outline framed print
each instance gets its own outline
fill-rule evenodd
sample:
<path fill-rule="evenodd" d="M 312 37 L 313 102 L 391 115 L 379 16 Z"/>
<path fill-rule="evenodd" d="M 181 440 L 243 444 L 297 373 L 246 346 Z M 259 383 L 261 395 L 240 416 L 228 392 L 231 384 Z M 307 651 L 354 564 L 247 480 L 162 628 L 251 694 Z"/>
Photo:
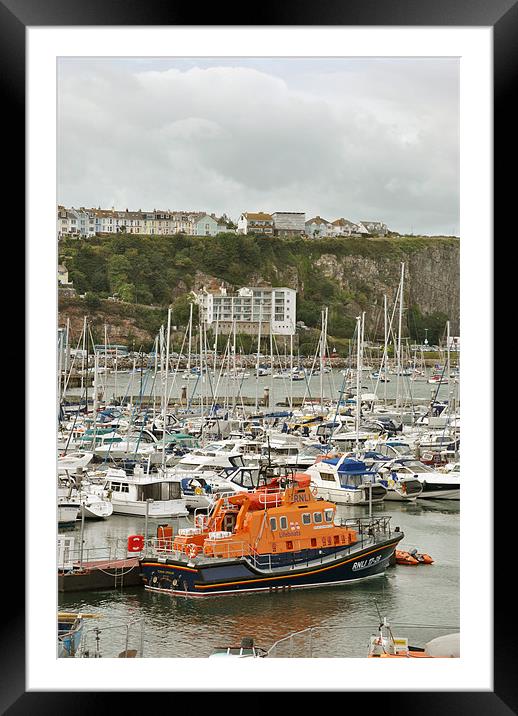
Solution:
<path fill-rule="evenodd" d="M 492 442 L 491 433 L 492 91 L 496 98 L 495 137 L 510 139 L 510 119 L 504 110 L 516 65 L 516 5 L 510 2 L 475 8 L 462 4 L 361 6 L 265 10 L 262 18 L 225 21 L 209 9 L 203 25 L 192 22 L 190 10 L 147 4 L 36 3 L 7 1 L 2 4 L 3 55 L 13 137 L 26 126 L 28 366 L 26 529 L 26 612 L 13 606 L 2 628 L 5 653 L 1 704 L 7 713 L 70 708 L 77 702 L 100 708 L 100 691 L 358 691 L 413 710 L 508 713 L 517 707 L 506 613 L 493 591 Z M 226 664 L 222 658 L 249 655 L 263 658 Z M 460 500 L 460 440 L 465 486 Z"/>

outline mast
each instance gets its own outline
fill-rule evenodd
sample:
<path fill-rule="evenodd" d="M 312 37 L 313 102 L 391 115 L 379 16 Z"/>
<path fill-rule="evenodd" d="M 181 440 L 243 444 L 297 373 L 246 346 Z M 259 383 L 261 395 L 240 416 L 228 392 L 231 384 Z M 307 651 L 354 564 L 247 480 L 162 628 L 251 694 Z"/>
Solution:
<path fill-rule="evenodd" d="M 356 329 L 357 343 L 357 365 L 356 388 L 356 454 L 359 454 L 359 441 L 360 419 L 360 406 L 361 402 L 360 397 L 360 385 L 361 351 L 360 342 L 361 344 L 361 318 L 359 315 L 356 319 L 357 323 Z"/>
<path fill-rule="evenodd" d="M 237 396 L 236 392 L 237 386 L 237 377 L 236 354 L 236 330 L 237 328 L 235 315 L 233 321 L 233 331 L 232 354 L 232 376 L 233 380 L 232 387 L 232 402 L 233 412 L 235 415 L 236 408 Z"/>
<path fill-rule="evenodd" d="M 396 407 L 400 407 L 400 375 L 402 370 L 401 359 L 401 347 L 402 325 L 403 307 L 404 285 L 404 271 L 405 265 L 402 261 L 401 266 L 400 295 L 399 308 L 398 338 L 397 347 L 397 371 L 396 394 Z"/>
<path fill-rule="evenodd" d="M 93 398 L 94 427 L 94 434 L 95 436 L 96 421 L 97 417 L 98 403 L 98 362 L 99 364 L 98 355 L 98 351 L 94 349 L 94 365 Z"/>
<path fill-rule="evenodd" d="M 325 311 L 326 309 L 321 311 L 321 324 L 320 347 L 320 382 L 320 401 L 321 413 L 323 413 L 323 379 L 324 357 L 324 342 L 325 320 Z"/>
<path fill-rule="evenodd" d="M 163 408 L 162 416 L 163 428 L 162 453 L 162 469 L 165 473 L 165 456 L 166 434 L 166 420 L 167 410 L 168 388 L 169 353 L 170 345 L 171 312 L 171 306 L 168 309 L 167 329 L 166 348 L 165 374 L 164 385 Z"/>
<path fill-rule="evenodd" d="M 200 395 L 201 412 L 200 416 L 203 421 L 204 410 L 203 389 L 203 332 L 202 325 L 200 319 L 199 330 L 200 359 Z"/>
<path fill-rule="evenodd" d="M 84 385 L 85 367 L 85 352 L 86 348 L 85 344 L 86 330 L 86 323 L 88 317 L 84 316 L 83 324 L 82 341 L 81 364 L 81 393 L 82 395 Z"/>
<path fill-rule="evenodd" d="M 262 299 L 259 299 L 259 316 L 258 339 L 257 347 L 256 370 L 256 392 L 255 407 L 256 413 L 258 410 L 258 386 L 259 378 L 260 356 L 261 333 L 262 319 Z"/>
<path fill-rule="evenodd" d="M 387 403 L 387 381 L 386 377 L 388 372 L 387 369 L 388 338 L 387 323 L 388 319 L 387 310 L 387 297 L 384 293 L 384 352 L 383 356 L 382 367 L 379 369 L 383 371 L 384 383 L 384 400 L 385 406 Z"/>
<path fill-rule="evenodd" d="M 188 355 L 187 364 L 187 375 L 188 379 L 187 384 L 187 392 L 189 387 L 190 371 L 191 360 L 192 340 L 192 319 L 193 307 L 191 302 L 190 306 L 189 325 Z M 187 399 L 187 404 L 189 404 L 189 399 Z M 168 335 L 168 341 L 169 339 L 169 333 Z"/>
<path fill-rule="evenodd" d="M 290 335 L 290 410 L 293 410 L 293 326 Z"/>
<path fill-rule="evenodd" d="M 87 323 L 86 322 L 86 315 L 85 318 L 85 333 L 84 337 L 86 348 L 86 364 L 85 387 L 85 399 L 86 407 L 85 409 L 86 417 L 88 417 L 88 389 L 89 367 L 89 359 L 88 342 L 86 328 Z"/>
<path fill-rule="evenodd" d="M 107 381 L 108 377 L 107 360 L 107 325 L 105 322 L 104 327 L 104 379 L 103 383 L 104 387 L 103 395 L 105 406 L 107 402 Z"/>
<path fill-rule="evenodd" d="M 270 315 L 270 360 L 271 364 L 270 383 L 271 386 L 269 400 L 269 407 L 271 411 L 274 405 L 273 396 L 274 385 L 273 382 L 274 362 L 273 353 L 273 333 L 272 318 Z"/>
<path fill-rule="evenodd" d="M 214 341 L 214 377 L 216 376 L 217 358 L 218 335 L 219 324 L 220 306 L 218 305 L 216 317 L 216 325 Z"/>
<path fill-rule="evenodd" d="M 450 366 L 450 321 L 448 320 L 446 325 L 447 331 L 447 370 L 448 380 L 447 384 L 448 390 L 448 419 L 451 415 L 451 404 L 450 371 L 451 373 Z"/>

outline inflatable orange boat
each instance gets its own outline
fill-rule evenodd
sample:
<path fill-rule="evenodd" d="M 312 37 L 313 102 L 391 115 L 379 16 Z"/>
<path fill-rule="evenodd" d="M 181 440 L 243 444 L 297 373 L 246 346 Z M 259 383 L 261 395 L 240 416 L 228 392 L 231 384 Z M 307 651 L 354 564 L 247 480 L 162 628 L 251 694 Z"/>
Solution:
<path fill-rule="evenodd" d="M 410 552 L 406 551 L 396 550 L 395 555 L 396 564 L 399 564 L 411 566 L 415 566 L 419 564 L 432 564 L 434 561 L 431 556 L 425 553 L 418 553 L 417 550 L 413 550 Z"/>

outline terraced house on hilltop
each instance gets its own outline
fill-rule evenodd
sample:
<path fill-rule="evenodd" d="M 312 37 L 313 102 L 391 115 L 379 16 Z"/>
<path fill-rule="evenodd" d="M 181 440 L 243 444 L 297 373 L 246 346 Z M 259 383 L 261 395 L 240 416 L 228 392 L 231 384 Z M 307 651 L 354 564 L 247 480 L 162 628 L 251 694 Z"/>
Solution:
<path fill-rule="evenodd" d="M 146 235 L 173 235 L 181 233 L 196 236 L 212 236 L 223 231 L 229 231 L 227 221 L 205 212 L 154 210 L 150 212 L 142 211 L 119 211 L 114 209 L 88 208 L 82 207 L 77 209 L 73 207 L 68 209 L 63 206 L 58 206 L 57 219 L 57 233 L 58 239 L 64 236 L 86 237 L 101 234 L 126 233 Z"/>

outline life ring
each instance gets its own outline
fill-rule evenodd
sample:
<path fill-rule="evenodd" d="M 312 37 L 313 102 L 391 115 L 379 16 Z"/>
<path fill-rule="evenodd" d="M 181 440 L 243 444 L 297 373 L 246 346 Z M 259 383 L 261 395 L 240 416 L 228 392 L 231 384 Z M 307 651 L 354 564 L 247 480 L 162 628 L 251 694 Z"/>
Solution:
<path fill-rule="evenodd" d="M 201 549 L 196 545 L 194 544 L 190 544 L 187 551 L 189 557 L 191 558 L 195 558 Z"/>
<path fill-rule="evenodd" d="M 199 495 L 203 493 L 203 492 L 202 488 L 198 486 L 199 487 L 195 487 L 194 491 L 196 495 Z"/>

